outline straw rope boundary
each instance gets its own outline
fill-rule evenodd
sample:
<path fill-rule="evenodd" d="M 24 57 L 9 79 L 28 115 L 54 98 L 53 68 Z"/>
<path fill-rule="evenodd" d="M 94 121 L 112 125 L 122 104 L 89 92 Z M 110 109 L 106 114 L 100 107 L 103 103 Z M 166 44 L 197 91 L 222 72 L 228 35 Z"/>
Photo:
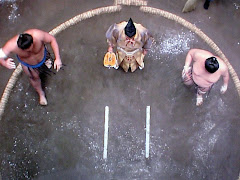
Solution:
<path fill-rule="evenodd" d="M 141 3 L 138 2 L 140 1 L 134 0 L 115 0 L 116 5 L 99 8 L 82 13 L 61 24 L 49 32 L 50 34 L 54 36 L 71 26 L 76 24 L 84 20 L 101 14 L 121 11 L 122 7 L 117 3 L 121 3 L 125 5 L 141 5 L 140 7 L 140 11 L 157 15 L 159 15 L 166 18 L 174 21 L 180 24 L 189 29 L 193 32 L 195 33 L 202 39 L 214 50 L 217 55 L 223 59 L 227 66 L 236 88 L 238 92 L 239 98 L 240 96 L 240 82 L 238 77 L 235 71 L 232 66 L 228 60 L 219 48 L 210 38 L 194 25 L 180 17 L 166 11 L 155 8 L 144 6 L 147 5 L 146 1 L 141 1 Z M 6 105 L 11 92 L 18 78 L 22 71 L 22 68 L 20 63 L 11 76 L 6 86 L 0 102 L 0 121 L 1 119 Z"/>
<path fill-rule="evenodd" d="M 8 100 L 10 94 L 17 80 L 19 75 L 21 74 L 22 70 L 22 66 L 19 64 L 12 74 L 4 90 L 3 94 L 1 98 L 0 105 L 0 121 L 4 112 L 5 107 Z"/>
<path fill-rule="evenodd" d="M 141 0 L 115 0 L 114 4 L 117 5 L 121 5 L 119 4 L 123 5 L 132 6 L 130 5 L 139 6 L 147 6 L 147 1 Z"/>
<path fill-rule="evenodd" d="M 110 13 L 120 11 L 122 9 L 120 5 L 119 7 L 118 5 L 116 6 L 111 6 L 99 8 L 92 10 L 86 12 L 78 15 L 63 23 L 58 26 L 49 32 L 50 34 L 54 36 L 71 26 L 76 24 L 83 20 L 91 18 L 91 17 L 106 13 Z"/>

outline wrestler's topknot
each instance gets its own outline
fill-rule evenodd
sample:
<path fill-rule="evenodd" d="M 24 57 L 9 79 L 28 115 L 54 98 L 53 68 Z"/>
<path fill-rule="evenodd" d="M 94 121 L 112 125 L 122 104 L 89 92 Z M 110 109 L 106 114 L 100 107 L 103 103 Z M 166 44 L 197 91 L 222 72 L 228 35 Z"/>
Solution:
<path fill-rule="evenodd" d="M 216 57 L 209 57 L 211 58 L 207 58 L 205 62 L 205 66 L 206 70 L 210 73 L 212 73 L 216 72 L 219 68 L 219 64 Z"/>
<path fill-rule="evenodd" d="M 17 39 L 17 44 L 19 48 L 25 50 L 23 49 L 28 49 L 31 45 L 33 43 L 33 39 L 31 35 L 26 33 L 22 34 L 20 34 L 18 40 Z"/>

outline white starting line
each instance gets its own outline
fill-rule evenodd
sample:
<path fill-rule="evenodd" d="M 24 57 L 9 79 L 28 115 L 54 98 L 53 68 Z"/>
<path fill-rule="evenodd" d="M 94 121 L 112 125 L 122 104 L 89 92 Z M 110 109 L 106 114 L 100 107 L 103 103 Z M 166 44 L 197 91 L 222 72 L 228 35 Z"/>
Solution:
<path fill-rule="evenodd" d="M 145 157 L 148 158 L 149 158 L 150 139 L 150 106 L 147 106 L 146 109 L 146 141 L 145 146 L 146 144 L 145 149 Z M 104 146 L 103 155 L 103 159 L 107 159 L 107 155 L 108 139 L 108 133 L 109 125 L 108 127 L 109 119 L 109 107 L 107 106 L 105 106 L 105 120 L 104 137 Z"/>
<path fill-rule="evenodd" d="M 146 154 L 145 153 L 146 156 L 144 157 L 149 158 L 149 151 L 150 137 L 150 106 L 147 106 L 146 109 L 146 142 L 145 152 Z"/>
<path fill-rule="evenodd" d="M 107 105 L 105 108 L 105 124 L 104 139 L 104 148 L 103 155 L 103 159 L 107 159 L 107 153 L 108 139 L 108 129 L 109 115 L 109 108 Z"/>

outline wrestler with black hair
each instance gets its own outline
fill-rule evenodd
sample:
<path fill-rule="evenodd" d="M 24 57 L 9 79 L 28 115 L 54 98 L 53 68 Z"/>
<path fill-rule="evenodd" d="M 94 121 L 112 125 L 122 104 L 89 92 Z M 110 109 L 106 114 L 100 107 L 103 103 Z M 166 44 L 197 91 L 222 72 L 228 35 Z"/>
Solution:
<path fill-rule="evenodd" d="M 24 72 L 26 73 L 30 80 L 31 85 L 35 88 L 39 96 L 39 101 L 40 105 L 47 105 L 47 100 L 45 96 L 45 92 L 43 90 L 41 81 L 40 77 L 40 73 L 49 73 L 50 70 L 48 69 L 49 65 L 47 59 L 51 59 L 50 54 L 47 50 L 45 44 L 50 44 L 53 50 L 55 58 L 54 63 L 54 69 L 59 70 L 62 66 L 61 58 L 60 58 L 58 45 L 55 37 L 46 32 L 36 29 L 29 29 L 23 33 L 15 36 L 6 43 L 0 51 L 0 61 L 2 64 L 4 59 L 9 60 L 8 56 L 12 53 L 16 54 L 18 60 L 21 64 Z"/>
<path fill-rule="evenodd" d="M 223 84 L 220 90 L 220 91 L 223 95 L 226 91 L 228 86 L 229 76 L 228 70 L 227 66 L 222 59 L 205 50 L 197 49 L 191 49 L 188 53 L 186 57 L 184 69 L 183 68 L 182 75 L 183 83 L 188 86 L 191 85 L 195 84 L 197 88 L 197 94 L 196 105 L 198 106 L 202 104 L 203 102 L 203 95 L 210 91 L 214 83 L 215 83 L 219 80 L 222 75 L 223 79 Z"/>

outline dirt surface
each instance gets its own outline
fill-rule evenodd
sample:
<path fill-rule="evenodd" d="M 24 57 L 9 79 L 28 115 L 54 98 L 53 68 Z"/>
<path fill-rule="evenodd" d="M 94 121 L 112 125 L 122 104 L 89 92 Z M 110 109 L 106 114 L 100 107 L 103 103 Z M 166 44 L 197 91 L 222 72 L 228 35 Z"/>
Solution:
<path fill-rule="evenodd" d="M 156 15 L 141 12 L 138 6 L 123 6 L 120 12 L 99 15 L 81 22 L 67 29 L 56 36 L 60 49 L 61 58 L 66 67 L 56 75 L 48 78 L 45 83 L 45 88 L 49 104 L 46 108 L 39 106 L 37 94 L 30 85 L 25 74 L 21 75 L 12 92 L 1 122 L 0 131 L 0 170 L 2 179 L 85 179 L 174 179 L 178 180 L 192 179 L 230 180 L 238 178 L 240 166 L 239 140 L 240 136 L 239 106 L 240 102 L 234 83 L 230 79 L 228 91 L 223 96 L 219 92 L 222 80 L 216 83 L 201 107 L 195 107 L 195 93 L 194 88 L 186 88 L 181 81 L 181 73 L 187 52 L 192 48 L 200 48 L 212 51 L 210 47 L 198 36 L 186 28 L 175 22 Z M 43 1 L 39 0 L 26 0 L 8 1 L 0 1 L 0 12 L 1 20 L 0 43 L 2 47 L 9 38 L 30 28 L 38 28 L 45 31 L 49 31 L 72 17 L 92 9 L 113 5 L 115 1 L 109 0 L 100 1 L 54 0 Z M 238 75 L 240 71 L 240 63 L 239 59 L 240 51 L 240 0 L 214 0 L 207 11 L 203 9 L 203 1 L 199 1 L 195 10 L 189 13 L 181 13 L 185 0 L 172 1 L 154 0 L 148 0 L 148 6 L 165 10 L 175 14 L 187 20 L 198 27 L 216 43 L 229 60 Z M 105 33 L 109 26 L 114 23 L 129 19 L 130 16 L 137 23 L 142 24 L 152 32 L 155 42 L 151 51 L 145 58 L 145 68 L 132 73 L 125 73 L 121 68 L 117 70 L 105 68 L 102 63 L 103 57 L 107 49 Z M 150 147 L 150 159 L 145 158 L 145 132 L 146 110 L 147 105 L 151 107 Z M 104 114 L 105 106 L 109 106 L 109 129 L 108 152 L 107 160 L 103 160 Z M 12 72 L 0 67 L 1 80 L 0 85 L 1 94 Z"/>

